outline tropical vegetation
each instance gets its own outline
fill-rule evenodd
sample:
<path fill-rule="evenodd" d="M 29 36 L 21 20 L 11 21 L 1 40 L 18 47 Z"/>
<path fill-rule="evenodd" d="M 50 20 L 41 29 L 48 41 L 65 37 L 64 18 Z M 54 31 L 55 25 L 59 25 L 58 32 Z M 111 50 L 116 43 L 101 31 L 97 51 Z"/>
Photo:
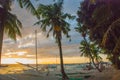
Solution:
<path fill-rule="evenodd" d="M 97 45 L 98 43 L 100 48 L 101 47 L 105 49 L 106 50 L 106 54 L 109 55 L 110 55 L 109 58 L 118 70 L 119 68 L 120 70 L 120 35 L 119 37 L 120 33 L 119 31 L 120 29 L 120 16 L 119 11 L 120 13 L 119 3 L 120 5 L 120 0 L 95 0 L 95 2 L 93 3 L 89 2 L 92 0 L 84 0 L 80 5 L 82 6 L 79 9 L 77 15 L 78 13 L 78 18 L 77 20 L 80 25 L 81 23 L 83 27 L 84 26 L 89 33 L 89 34 L 91 41 L 94 41 Z"/>
<path fill-rule="evenodd" d="M 99 55 L 100 54 L 102 49 L 99 48 L 101 47 L 99 47 L 93 42 L 89 39 L 89 34 L 87 30 L 86 31 L 87 27 L 86 29 L 84 25 L 83 27 L 82 25 L 78 23 L 78 27 L 75 28 L 77 32 L 79 32 L 83 38 L 83 39 L 80 43 L 80 47 L 79 47 L 81 55 L 80 53 L 80 56 L 83 56 L 89 58 L 90 62 L 90 65 L 89 65 L 91 68 L 91 63 L 93 63 L 96 68 L 97 68 L 100 73 L 101 71 L 98 66 L 99 66 L 99 63 L 100 63 L 102 59 Z M 96 63 L 97 61 L 98 65 L 96 65 L 95 61 Z"/>
<path fill-rule="evenodd" d="M 3 38 L 4 32 L 7 33 L 8 36 L 13 39 L 16 40 L 16 36 L 18 35 L 21 36 L 20 28 L 21 29 L 22 28 L 22 24 L 21 23 L 15 14 L 11 13 L 11 8 L 12 2 L 15 0 L 0 0 L 0 63 L 1 65 L 1 60 L 2 48 Z M 17 0 L 21 8 L 25 7 L 25 8 L 29 10 L 32 14 L 37 15 L 38 19 L 40 17 L 38 16 L 35 8 L 31 2 L 30 0 Z"/>
<path fill-rule="evenodd" d="M 53 3 L 55 4 L 46 5 L 40 4 L 37 10 L 40 15 L 41 19 L 37 22 L 35 23 L 39 25 L 40 25 L 42 30 L 46 32 L 47 32 L 47 36 L 48 38 L 51 31 L 53 33 L 53 37 L 55 38 L 57 44 L 58 44 L 60 56 L 60 60 L 61 68 L 62 78 L 63 80 L 67 80 L 68 78 L 68 77 L 65 72 L 64 70 L 63 59 L 62 46 L 61 39 L 62 41 L 62 36 L 63 34 L 66 35 L 67 38 L 71 38 L 70 37 L 68 33 L 70 30 L 69 23 L 65 20 L 68 19 L 72 19 L 75 17 L 70 15 L 71 14 L 64 13 L 62 12 L 62 8 L 63 0 L 58 0 L 60 1 Z"/>
<path fill-rule="evenodd" d="M 103 53 L 108 55 L 108 59 L 112 62 L 117 69 L 120 69 L 120 23 L 120 13 L 119 15 L 120 10 L 119 3 L 120 5 L 120 0 L 84 0 L 80 5 L 78 12 L 77 11 L 78 19 L 77 17 L 78 26 L 76 29 L 77 32 L 81 33 L 83 39 L 80 43 L 80 47 L 79 47 L 81 52 L 81 56 L 88 57 L 93 63 L 98 70 L 101 71 L 95 64 L 95 60 L 96 62 L 100 62 L 101 60 L 101 56 L 100 58 L 99 53 Z M 66 21 L 69 19 L 74 19 L 74 17 L 67 13 L 64 13 L 63 10 L 63 0 L 59 0 L 53 4 L 46 5 L 40 4 L 37 9 L 37 12 L 36 9 L 30 0 L 16 0 L 21 8 L 25 8 L 29 10 L 33 15 L 37 16 L 38 20 L 39 21 L 34 24 L 36 25 L 40 25 L 42 30 L 45 32 L 47 32 L 47 36 L 48 38 L 51 32 L 53 36 L 55 39 L 59 49 L 60 59 L 61 68 L 62 78 L 63 80 L 67 80 L 69 79 L 64 69 L 64 65 L 62 49 L 62 39 L 63 35 L 70 39 L 69 30 L 70 32 L 70 24 Z M 22 24 L 15 14 L 11 13 L 11 8 L 12 2 L 16 1 L 14 0 L 0 0 L 0 63 L 1 65 L 1 60 L 2 48 L 3 38 L 4 32 L 11 38 L 15 40 L 17 36 L 22 36 L 21 33 Z M 52 1 L 56 1 L 57 0 L 54 0 Z"/>

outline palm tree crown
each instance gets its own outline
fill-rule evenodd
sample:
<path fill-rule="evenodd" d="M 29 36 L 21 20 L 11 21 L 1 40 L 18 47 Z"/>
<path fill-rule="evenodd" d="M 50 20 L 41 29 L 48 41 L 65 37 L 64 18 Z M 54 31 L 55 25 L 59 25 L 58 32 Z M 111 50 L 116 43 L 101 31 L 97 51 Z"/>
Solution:
<path fill-rule="evenodd" d="M 63 32 L 63 34 L 65 34 L 68 38 L 69 36 L 68 32 L 70 31 L 69 24 L 67 21 L 65 21 L 66 18 L 73 19 L 73 16 L 70 16 L 70 15 L 66 13 L 67 14 L 63 14 L 63 12 L 61 12 L 62 9 L 60 4 L 54 3 L 56 4 L 50 5 L 43 5 L 41 4 L 38 8 L 38 13 L 40 13 L 42 18 L 42 20 L 40 20 L 35 24 L 41 24 L 41 27 L 43 31 L 46 31 L 47 29 L 47 27 L 49 27 L 48 34 L 47 32 L 47 37 L 49 37 L 49 34 L 52 30 L 53 32 L 53 36 L 56 38 L 59 36 L 61 39 L 62 37 L 61 33 Z"/>

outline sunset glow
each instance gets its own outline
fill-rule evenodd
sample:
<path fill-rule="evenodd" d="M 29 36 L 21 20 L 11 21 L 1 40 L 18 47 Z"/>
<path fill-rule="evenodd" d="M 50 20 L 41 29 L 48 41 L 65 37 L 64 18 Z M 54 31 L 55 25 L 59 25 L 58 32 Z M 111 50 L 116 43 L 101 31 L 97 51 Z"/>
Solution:
<path fill-rule="evenodd" d="M 5 64 L 16 64 L 18 62 L 25 64 L 35 64 L 36 62 L 36 55 L 34 54 L 30 54 L 30 52 L 28 52 L 29 50 L 28 51 L 23 50 L 21 51 L 8 51 L 6 54 L 5 52 L 3 57 L 2 55 L 2 63 Z M 45 54 L 41 53 L 38 53 L 38 64 L 60 64 L 60 60 L 59 55 L 54 56 L 56 55 L 50 56 L 52 53 L 48 54 L 50 55 L 43 53 Z M 79 54 L 81 53 L 77 54 L 77 55 L 72 57 L 72 56 L 67 57 L 69 56 L 64 56 L 64 63 L 66 64 L 70 64 L 75 63 L 73 64 L 78 63 L 85 63 L 89 62 L 89 59 L 84 57 L 80 57 Z M 69 53 L 70 55 L 70 51 L 73 52 L 71 50 L 67 50 L 67 48 L 70 48 L 75 46 L 70 46 L 72 47 L 68 46 L 70 47 L 63 47 L 66 49 L 66 53 Z M 105 58 L 108 56 L 103 55 L 99 55 L 103 58 L 103 61 L 109 61 Z M 43 52 L 44 51 L 48 51 L 45 49 L 41 49 L 39 50 Z M 53 48 L 55 47 L 51 48 L 52 49 L 56 51 L 57 48 Z"/>
<path fill-rule="evenodd" d="M 36 64 L 35 59 L 19 58 L 4 58 L 3 60 L 2 58 L 2 63 L 5 64 L 16 64 L 18 62 L 25 64 L 35 64 L 35 62 Z M 89 61 L 87 58 L 83 58 L 77 57 L 78 58 L 74 57 L 76 58 L 64 58 L 64 63 L 68 64 L 73 63 L 81 63 Z M 60 62 L 59 58 L 43 58 L 45 59 L 41 58 L 43 59 L 38 59 L 39 64 L 59 64 Z"/>
<path fill-rule="evenodd" d="M 33 59 L 20 58 L 6 58 L 2 59 L 2 64 L 16 64 L 18 62 L 25 64 L 31 64 L 35 62 Z"/>
<path fill-rule="evenodd" d="M 59 51 L 58 45 L 55 42 L 55 41 L 54 37 L 50 34 L 49 38 L 46 37 L 46 33 L 42 32 L 41 28 L 40 30 L 40 25 L 33 25 L 36 20 L 36 19 L 32 14 L 28 13 L 29 12 L 25 10 L 20 8 L 18 5 L 14 4 L 13 6 L 12 4 L 12 12 L 15 14 L 17 14 L 17 16 L 20 20 L 23 26 L 22 30 L 21 28 L 22 37 L 15 37 L 18 39 L 15 41 L 11 39 L 5 34 L 4 37 L 2 51 L 2 63 L 7 64 L 15 64 L 16 62 L 20 62 L 26 64 L 35 64 L 36 62 L 36 57 L 35 40 L 35 30 L 37 30 L 37 44 L 38 62 L 40 64 L 60 64 Z M 73 21 L 67 21 L 70 22 L 70 26 L 71 30 L 69 33 L 71 37 L 71 42 L 69 42 L 69 40 L 64 37 L 62 39 L 62 48 L 64 59 L 64 63 L 67 64 L 76 63 L 80 63 L 89 62 L 88 58 L 80 57 L 80 53 L 81 54 L 79 49 L 80 45 L 79 44 L 82 38 L 81 38 L 79 33 L 74 30 L 74 25 L 75 27 L 77 23 L 74 19 Z M 75 15 L 79 5 L 79 1 L 75 0 L 72 0 L 76 2 L 77 3 L 73 6 L 69 5 L 66 3 L 64 4 L 67 5 L 64 9 L 65 13 L 67 11 L 72 14 Z M 69 11 L 67 7 L 70 7 L 71 10 Z M 104 55 L 103 58 L 104 60 Z M 56 57 L 57 55 L 57 59 Z M 106 61 L 105 59 L 104 61 Z"/>
<path fill-rule="evenodd" d="M 2 63 L 5 64 L 16 64 L 18 62 L 25 64 L 35 64 L 36 63 L 36 59 L 32 59 L 22 58 L 4 58 L 3 60 L 2 58 Z M 64 58 L 64 62 L 65 64 L 69 64 L 74 63 L 72 64 L 79 63 L 85 63 L 89 62 L 89 59 L 88 58 L 80 57 L 71 57 L 73 58 L 69 57 L 68 58 Z M 58 58 L 40 58 L 42 59 L 38 59 L 38 63 L 41 64 L 60 64 L 60 59 Z M 103 61 L 109 61 L 105 59 L 104 59 Z"/>
<path fill-rule="evenodd" d="M 6 56 L 9 55 L 15 55 L 13 54 L 17 55 L 22 56 L 20 55 L 24 55 L 28 52 L 22 51 L 18 51 L 20 52 L 9 52 L 5 54 Z"/>

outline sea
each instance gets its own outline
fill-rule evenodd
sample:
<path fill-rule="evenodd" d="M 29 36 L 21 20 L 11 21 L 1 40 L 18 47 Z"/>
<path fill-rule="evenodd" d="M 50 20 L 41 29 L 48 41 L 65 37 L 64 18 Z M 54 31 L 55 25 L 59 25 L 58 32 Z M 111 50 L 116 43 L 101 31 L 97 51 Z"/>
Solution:
<path fill-rule="evenodd" d="M 88 63 L 80 63 L 78 64 L 64 64 L 64 70 L 67 71 L 73 70 L 76 71 L 86 69 L 86 65 L 87 66 L 90 64 Z M 48 71 L 52 71 L 56 70 L 60 71 L 61 69 L 61 65 L 59 64 L 40 64 L 38 65 L 40 69 L 44 68 L 43 69 L 45 68 L 46 70 L 46 68 L 50 70 Z M 103 62 L 102 64 L 106 67 L 107 67 L 112 64 L 109 62 Z M 92 64 L 91 64 L 94 69 L 96 67 Z M 34 68 L 36 66 L 34 63 Z"/>
<path fill-rule="evenodd" d="M 49 69 L 49 71 L 53 71 L 57 70 L 60 71 L 61 69 L 61 65 L 59 64 L 40 64 L 36 66 L 36 64 L 31 64 L 28 66 L 36 67 L 37 67 L 37 68 L 42 70 L 43 69 Z M 88 65 L 90 64 L 88 63 L 81 63 L 79 64 L 64 64 L 64 69 L 65 71 L 76 70 L 80 70 L 85 68 L 87 64 Z"/>
<path fill-rule="evenodd" d="M 19 63 L 15 64 L 12 64 L 8 67 L 15 67 L 15 69 L 19 68 L 18 69 L 22 67 L 27 67 L 27 69 L 37 69 L 43 71 L 49 71 L 47 70 L 52 71 L 56 71 L 54 70 L 58 71 L 61 71 L 61 65 L 59 64 L 37 64 L 39 65 L 33 64 L 28 64 Z M 89 63 L 80 63 L 78 64 L 64 64 L 64 70 L 67 72 L 72 71 L 70 70 L 79 71 L 85 69 L 87 65 L 88 67 Z M 107 62 L 103 65 L 108 66 L 105 64 L 111 64 Z M 93 66 L 92 64 L 93 68 L 95 68 L 94 65 Z M 6 66 L 7 66 L 7 65 L 6 64 Z"/>

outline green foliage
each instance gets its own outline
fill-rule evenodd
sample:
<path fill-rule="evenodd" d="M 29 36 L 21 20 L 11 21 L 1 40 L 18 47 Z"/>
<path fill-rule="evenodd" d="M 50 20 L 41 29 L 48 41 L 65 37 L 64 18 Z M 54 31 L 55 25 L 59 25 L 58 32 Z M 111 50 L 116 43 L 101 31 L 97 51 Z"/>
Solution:
<path fill-rule="evenodd" d="M 69 38 L 70 37 L 68 33 L 70 30 L 69 25 L 70 27 L 69 23 L 64 19 L 68 19 L 66 18 L 70 19 L 74 19 L 74 16 L 71 16 L 71 15 L 67 13 L 63 13 L 62 10 L 62 8 L 61 3 L 53 3 L 55 4 L 46 5 L 40 4 L 37 10 L 41 18 L 38 22 L 35 23 L 35 25 L 38 24 L 39 25 L 40 24 L 41 25 L 41 29 L 46 32 L 47 31 L 48 31 L 47 36 L 48 37 L 49 37 L 49 33 L 52 32 L 53 32 L 53 36 L 57 39 L 57 37 L 63 38 L 62 37 L 62 33 L 68 37 Z"/>
<path fill-rule="evenodd" d="M 71 14 L 64 13 L 62 12 L 62 8 L 63 0 L 58 0 L 58 2 L 53 4 L 46 5 L 40 4 L 37 10 L 41 18 L 38 22 L 35 23 L 36 26 L 36 24 L 40 25 L 42 30 L 46 32 L 47 32 L 47 36 L 48 38 L 51 31 L 52 33 L 54 38 L 55 38 L 59 48 L 60 57 L 60 61 L 61 67 L 62 77 L 64 80 L 68 80 L 68 78 L 65 72 L 64 73 L 63 61 L 62 50 L 62 46 L 61 41 L 63 33 L 65 35 L 67 35 L 65 36 L 69 38 L 70 37 L 68 33 L 70 30 L 70 26 L 69 28 L 70 24 L 64 19 L 68 18 L 69 19 L 73 19 L 73 16 L 69 15 Z"/>
<path fill-rule="evenodd" d="M 1 14 L 0 16 L 4 18 L 2 19 L 1 20 L 1 24 L 3 24 L 5 33 L 7 33 L 9 37 L 15 40 L 16 40 L 16 36 L 19 35 L 17 36 L 21 36 L 20 28 L 21 29 L 22 28 L 22 24 L 21 23 L 16 16 L 17 15 L 15 15 L 10 12 L 11 10 L 11 5 L 14 0 L 0 0 L 0 4 L 2 7 L 1 8 L 3 9 L 0 9 L 4 11 L 4 14 Z M 21 8 L 26 7 L 24 8 L 28 9 L 31 13 L 36 14 L 36 10 L 30 0 L 17 0 L 19 3 Z"/>
<path fill-rule="evenodd" d="M 86 40 L 85 42 L 84 40 L 80 42 L 80 47 L 79 47 L 81 55 L 79 56 L 82 56 L 90 58 L 89 52 L 87 47 Z"/>
<path fill-rule="evenodd" d="M 89 32 L 90 39 L 100 46 L 108 51 L 107 54 L 110 55 L 112 55 L 108 52 L 111 52 L 113 56 L 112 59 L 116 65 L 120 68 L 119 66 L 120 62 L 119 58 L 118 58 L 120 55 L 120 43 L 119 45 L 120 39 L 120 13 L 119 15 L 120 10 L 119 6 L 120 2 L 120 0 L 96 0 L 94 4 L 89 4 L 89 0 L 84 0 L 81 4 L 81 6 L 78 11 L 78 20 L 77 18 L 78 23 L 83 25 L 83 26 L 87 27 L 86 31 L 90 31 Z"/>
<path fill-rule="evenodd" d="M 0 0 L 0 29 L 1 27 L 0 34 L 0 66 L 1 64 L 1 57 L 2 45 L 4 32 L 4 30 L 6 34 L 7 33 L 9 37 L 15 40 L 16 40 L 17 35 L 20 36 L 21 36 L 20 28 L 21 29 L 22 28 L 22 24 L 21 23 L 16 16 L 17 15 L 15 15 L 10 12 L 11 10 L 11 6 L 12 2 L 16 1 L 14 0 Z M 36 14 L 39 19 L 39 16 L 38 16 L 36 11 L 30 0 L 17 0 L 19 3 L 21 8 L 25 7 L 27 9 L 31 11 L 31 13 Z"/>
<path fill-rule="evenodd" d="M 8 12 L 6 16 L 7 20 L 6 18 L 5 21 L 4 27 L 5 25 L 4 29 L 5 33 L 7 33 L 9 37 L 15 40 L 16 40 L 17 35 L 22 36 L 20 30 L 22 28 L 22 24 L 21 23 L 17 18 L 16 16 Z"/>
<path fill-rule="evenodd" d="M 33 15 L 36 15 L 38 19 L 40 18 L 37 12 L 35 7 L 30 0 L 17 0 L 21 8 L 25 8 L 30 11 Z M 37 1 L 38 0 L 36 0 L 36 1 Z"/>
<path fill-rule="evenodd" d="M 80 49 L 80 53 L 82 54 L 80 56 L 88 57 L 89 59 L 91 59 L 90 52 L 92 54 L 92 56 L 94 58 L 95 61 L 100 62 L 102 60 L 102 57 L 99 56 L 100 53 L 101 53 L 102 49 L 99 48 L 98 45 L 96 45 L 95 43 L 92 42 L 87 42 L 85 40 L 83 40 L 80 42 L 80 47 L 79 48 Z M 88 49 L 89 46 L 89 49 Z M 90 49 L 90 50 L 89 50 Z"/>

